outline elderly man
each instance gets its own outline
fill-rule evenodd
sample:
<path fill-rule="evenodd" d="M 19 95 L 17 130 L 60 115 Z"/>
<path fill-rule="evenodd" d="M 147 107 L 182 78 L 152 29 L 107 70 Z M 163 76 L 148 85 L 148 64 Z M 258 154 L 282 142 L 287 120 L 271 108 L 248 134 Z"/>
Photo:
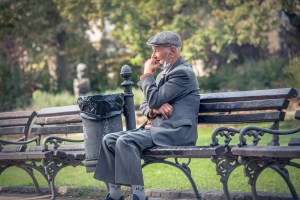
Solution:
<path fill-rule="evenodd" d="M 145 96 L 145 100 L 140 108 L 145 116 L 147 116 L 149 122 L 145 129 L 141 129 L 130 131 L 113 133 L 105 135 L 102 142 L 99 156 L 99 160 L 94 177 L 95 178 L 109 183 L 109 194 L 103 199 L 108 200 L 120 200 L 124 199 L 121 193 L 120 185 L 124 185 L 131 186 L 132 195 L 130 199 L 137 200 L 145 200 L 144 184 L 140 160 L 140 156 L 143 150 L 156 146 L 172 146 L 195 145 L 197 138 L 197 117 L 199 109 L 199 96 L 198 92 L 199 88 L 196 77 L 192 69 L 184 59 L 180 56 L 181 52 L 181 40 L 178 34 L 172 31 L 165 31 L 157 34 L 148 40 L 147 44 L 152 46 L 153 53 L 150 59 L 145 62 L 143 75 L 140 76 L 140 80 L 138 84 Z M 153 76 L 155 71 L 160 68 L 164 70 L 158 74 L 156 81 Z"/>

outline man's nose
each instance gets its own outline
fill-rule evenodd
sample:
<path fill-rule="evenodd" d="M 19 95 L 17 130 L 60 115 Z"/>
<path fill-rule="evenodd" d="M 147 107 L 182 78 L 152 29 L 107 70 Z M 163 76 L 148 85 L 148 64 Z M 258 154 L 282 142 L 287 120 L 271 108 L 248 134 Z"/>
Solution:
<path fill-rule="evenodd" d="M 155 52 L 153 52 L 151 57 L 155 59 L 157 58 L 155 54 Z"/>

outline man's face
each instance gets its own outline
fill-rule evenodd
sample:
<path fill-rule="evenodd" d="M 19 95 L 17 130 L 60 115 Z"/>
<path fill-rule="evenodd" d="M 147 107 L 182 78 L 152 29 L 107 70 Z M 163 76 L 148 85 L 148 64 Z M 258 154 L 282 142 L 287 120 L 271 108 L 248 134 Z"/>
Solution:
<path fill-rule="evenodd" d="M 170 59 L 170 47 L 158 46 L 152 46 L 153 53 L 152 54 L 152 58 L 153 58 L 157 61 L 155 62 L 161 64 L 159 65 L 163 65 L 163 64 L 166 59 Z"/>

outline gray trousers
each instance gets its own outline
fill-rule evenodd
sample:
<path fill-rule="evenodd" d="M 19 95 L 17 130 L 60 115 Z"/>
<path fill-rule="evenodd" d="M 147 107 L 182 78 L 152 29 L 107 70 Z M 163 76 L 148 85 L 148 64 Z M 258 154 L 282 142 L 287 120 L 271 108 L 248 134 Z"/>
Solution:
<path fill-rule="evenodd" d="M 144 130 L 141 130 L 111 133 L 104 136 L 102 140 L 98 161 L 95 172 L 94 177 L 96 179 L 109 183 L 124 185 L 144 185 L 142 170 L 141 165 L 141 153 L 144 149 L 153 147 L 154 145 L 149 128 Z"/>

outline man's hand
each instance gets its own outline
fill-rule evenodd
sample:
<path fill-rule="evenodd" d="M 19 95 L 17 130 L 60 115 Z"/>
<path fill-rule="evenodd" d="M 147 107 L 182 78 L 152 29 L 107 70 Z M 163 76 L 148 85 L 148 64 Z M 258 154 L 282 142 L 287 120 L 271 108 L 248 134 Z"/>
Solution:
<path fill-rule="evenodd" d="M 148 59 L 145 63 L 144 66 L 144 74 L 150 74 L 148 73 L 152 74 L 154 73 L 156 69 L 160 67 L 160 65 L 156 60 L 156 59 L 152 57 L 153 58 Z"/>
<path fill-rule="evenodd" d="M 163 104 L 159 109 L 153 109 L 153 112 L 156 114 L 160 114 L 164 117 L 162 118 L 168 119 L 173 113 L 173 107 L 168 103 Z"/>

